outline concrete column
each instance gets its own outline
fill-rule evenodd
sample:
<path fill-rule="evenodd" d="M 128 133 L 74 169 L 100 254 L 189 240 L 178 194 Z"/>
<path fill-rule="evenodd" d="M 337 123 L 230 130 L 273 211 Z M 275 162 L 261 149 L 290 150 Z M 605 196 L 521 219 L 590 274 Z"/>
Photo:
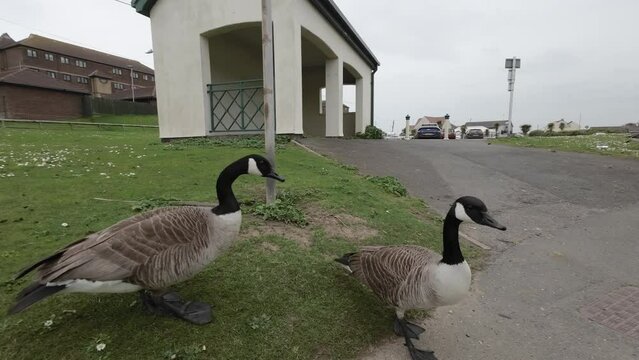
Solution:
<path fill-rule="evenodd" d="M 343 137 L 343 64 L 342 60 L 338 58 L 339 59 L 328 59 L 326 62 L 326 110 L 325 114 L 326 118 L 326 137 Z"/>
<path fill-rule="evenodd" d="M 277 134 L 303 134 L 302 87 L 302 61 L 301 38 L 301 26 L 284 4 L 288 4 L 290 9 L 292 5 L 290 1 L 282 1 L 278 0 L 273 3 L 274 49 L 275 87 L 276 130 Z"/>
<path fill-rule="evenodd" d="M 211 106 L 210 97 L 207 91 L 207 85 L 211 83 L 211 67 L 210 58 L 209 39 L 203 36 L 200 36 L 200 43 L 201 73 L 202 89 L 201 94 L 203 94 L 203 114 L 204 128 L 207 136 L 212 131 L 211 111 Z"/>
<path fill-rule="evenodd" d="M 364 81 L 361 77 L 356 80 L 356 103 L 355 126 L 355 132 L 358 133 L 364 132 L 366 124 L 363 116 L 364 114 L 363 110 L 364 96 Z"/>

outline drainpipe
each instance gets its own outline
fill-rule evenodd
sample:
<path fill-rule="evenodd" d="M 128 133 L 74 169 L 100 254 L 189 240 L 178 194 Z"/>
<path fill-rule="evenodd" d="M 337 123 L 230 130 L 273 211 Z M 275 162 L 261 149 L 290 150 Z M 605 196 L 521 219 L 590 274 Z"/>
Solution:
<path fill-rule="evenodd" d="M 376 68 L 372 71 L 371 76 L 371 109 L 370 113 L 371 113 L 370 125 L 373 126 L 374 126 L 374 76 L 377 70 L 377 68 Z"/>

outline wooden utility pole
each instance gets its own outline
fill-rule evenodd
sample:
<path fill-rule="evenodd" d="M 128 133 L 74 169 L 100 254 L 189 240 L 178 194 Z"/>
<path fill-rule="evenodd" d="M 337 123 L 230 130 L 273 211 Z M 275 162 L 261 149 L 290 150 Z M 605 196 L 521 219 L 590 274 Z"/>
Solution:
<path fill-rule="evenodd" d="M 271 0 L 262 0 L 262 37 L 263 89 L 264 103 L 263 107 L 265 126 L 265 147 L 266 157 L 275 168 L 275 130 L 274 107 L 274 96 L 273 37 L 272 14 Z M 267 177 L 266 194 L 266 203 L 270 204 L 274 202 L 276 198 L 275 180 Z"/>

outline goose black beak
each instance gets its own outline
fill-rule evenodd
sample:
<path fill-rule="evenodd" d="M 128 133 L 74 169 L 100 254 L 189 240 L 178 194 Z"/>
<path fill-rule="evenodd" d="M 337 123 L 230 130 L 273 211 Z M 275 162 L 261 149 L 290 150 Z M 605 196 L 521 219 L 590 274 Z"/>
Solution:
<path fill-rule="evenodd" d="M 284 182 L 285 180 L 285 178 L 280 176 L 276 173 L 275 172 L 271 172 L 268 174 L 264 175 L 264 177 L 272 178 L 273 179 L 277 180 L 281 182 Z"/>
<path fill-rule="evenodd" d="M 485 212 L 483 213 L 482 214 L 482 219 L 479 223 L 479 224 L 495 228 L 504 231 L 508 228 L 498 223 L 491 215 L 486 212 Z"/>

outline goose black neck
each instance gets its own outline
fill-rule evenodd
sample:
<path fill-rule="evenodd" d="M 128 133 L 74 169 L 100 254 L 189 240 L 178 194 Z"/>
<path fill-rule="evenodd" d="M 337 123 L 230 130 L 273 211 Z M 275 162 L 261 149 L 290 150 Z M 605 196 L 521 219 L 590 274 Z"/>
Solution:
<path fill-rule="evenodd" d="M 221 215 L 235 212 L 240 210 L 239 204 L 233 192 L 232 187 L 233 182 L 241 175 L 245 172 L 240 161 L 238 161 L 226 167 L 220 174 L 217 180 L 216 186 L 216 190 L 219 203 L 212 211 L 217 215 Z"/>
<path fill-rule="evenodd" d="M 457 219 L 454 212 L 454 208 L 451 208 L 446 217 L 444 222 L 443 239 L 443 256 L 441 262 L 451 265 L 459 264 L 463 262 L 464 260 L 459 244 L 459 236 L 458 234 L 461 221 Z"/>

